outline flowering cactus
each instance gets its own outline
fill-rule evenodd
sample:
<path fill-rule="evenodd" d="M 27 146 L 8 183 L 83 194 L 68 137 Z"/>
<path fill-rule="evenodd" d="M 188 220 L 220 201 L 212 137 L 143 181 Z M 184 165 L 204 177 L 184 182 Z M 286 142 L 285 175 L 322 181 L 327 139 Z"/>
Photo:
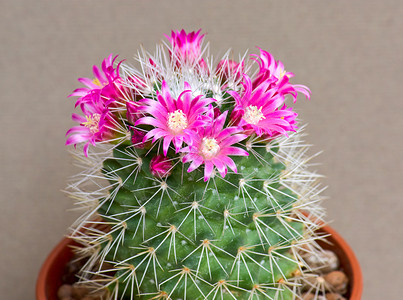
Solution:
<path fill-rule="evenodd" d="M 187 33 L 183 30 L 172 32 L 166 43 L 158 46 L 154 55 L 144 51 L 136 57 L 140 67 L 135 68 L 111 55 L 103 61 L 101 70 L 94 65 L 94 79 L 82 78 L 78 80 L 87 87 L 75 90 L 71 96 L 78 97 L 76 104 L 83 112 L 83 116 L 74 114 L 72 119 L 80 124 L 68 130 L 66 145 L 79 146 L 75 153 L 85 169 L 69 183 L 68 192 L 85 211 L 73 226 L 72 237 L 83 246 L 77 251 L 89 259 L 81 272 L 81 282 L 104 291 L 112 299 L 295 299 L 302 295 L 299 287 L 311 270 L 304 258 L 304 253 L 318 251 L 316 230 L 323 213 L 320 203 L 318 175 L 307 170 L 306 146 L 302 140 L 302 129 L 297 126 L 297 113 L 285 104 L 288 98 L 295 102 L 299 93 L 309 99 L 311 93 L 307 87 L 290 83 L 293 73 L 285 72 L 283 64 L 266 51 L 259 49 L 259 53 L 233 61 L 227 53 L 217 64 L 209 55 L 200 31 Z"/>

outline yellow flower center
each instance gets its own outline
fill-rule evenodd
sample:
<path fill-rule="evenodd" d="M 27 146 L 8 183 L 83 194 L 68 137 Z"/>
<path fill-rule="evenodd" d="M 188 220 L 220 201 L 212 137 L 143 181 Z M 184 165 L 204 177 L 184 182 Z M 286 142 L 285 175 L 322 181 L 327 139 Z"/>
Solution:
<path fill-rule="evenodd" d="M 255 125 L 261 120 L 266 118 L 265 117 L 262 112 L 262 108 L 261 106 L 258 110 L 257 106 L 249 105 L 251 106 L 246 107 L 244 116 L 243 117 L 243 118 L 247 123 Z"/>
<path fill-rule="evenodd" d="M 175 134 L 182 133 L 182 132 L 188 125 L 187 117 L 186 116 L 181 109 L 179 109 L 175 111 L 168 114 L 168 118 L 167 125 L 170 130 Z"/>
<path fill-rule="evenodd" d="M 90 116 L 85 116 L 87 120 L 87 121 L 83 123 L 84 126 L 88 128 L 89 128 L 91 134 L 94 134 L 98 132 L 99 130 L 99 128 L 100 114 L 95 113 Z"/>
<path fill-rule="evenodd" d="M 95 78 L 92 82 L 96 85 L 102 87 L 102 85 L 98 78 Z"/>
<path fill-rule="evenodd" d="M 286 70 L 285 69 L 281 69 L 280 71 L 278 80 L 280 81 L 285 75 L 286 74 Z"/>
<path fill-rule="evenodd" d="M 209 159 L 213 157 L 219 152 L 220 148 L 220 147 L 217 142 L 214 138 L 210 138 L 204 137 L 202 141 L 201 150 L 202 156 L 203 154 L 204 158 Z"/>

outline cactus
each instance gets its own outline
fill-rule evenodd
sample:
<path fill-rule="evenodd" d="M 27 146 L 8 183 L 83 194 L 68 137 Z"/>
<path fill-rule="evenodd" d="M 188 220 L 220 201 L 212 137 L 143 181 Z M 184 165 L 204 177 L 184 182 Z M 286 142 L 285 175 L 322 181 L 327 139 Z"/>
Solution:
<path fill-rule="evenodd" d="M 208 55 L 209 47 L 203 45 L 204 36 L 198 32 L 187 33 L 182 30 L 167 36 L 168 42 L 157 47 L 154 55 L 142 49 L 136 57 L 139 66 L 135 68 L 111 55 L 103 61 L 101 69 L 94 67 L 94 79 L 78 79 L 86 86 L 72 92 L 84 116 L 74 114 L 72 118 L 80 124 L 69 130 L 66 144 L 78 145 L 78 150 L 73 152 L 83 171 L 74 177 L 66 191 L 85 212 L 72 226 L 72 236 L 81 246 L 76 250 L 88 259 L 81 273 L 81 282 L 103 291 L 112 299 L 297 299 L 300 295 L 300 284 L 310 271 L 302 253 L 318 251 L 316 228 L 324 213 L 321 205 L 321 187 L 317 181 L 319 175 L 309 171 L 308 145 L 303 142 L 303 127 L 297 128 L 297 114 L 284 103 L 289 97 L 296 102 L 298 92 L 310 98 L 309 88 L 289 83 L 293 74 L 285 71 L 282 63 L 263 50 L 258 54 L 240 57 L 239 62 L 229 59 L 230 51 L 217 63 Z"/>

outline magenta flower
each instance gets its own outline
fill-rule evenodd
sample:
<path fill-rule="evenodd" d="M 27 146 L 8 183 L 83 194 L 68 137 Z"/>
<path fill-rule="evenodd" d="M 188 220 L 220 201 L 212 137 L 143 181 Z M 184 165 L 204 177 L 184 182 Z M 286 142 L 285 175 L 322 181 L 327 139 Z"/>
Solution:
<path fill-rule="evenodd" d="M 264 82 L 271 81 L 272 83 L 271 87 L 277 86 L 278 93 L 284 96 L 289 94 L 293 97 L 295 102 L 297 98 L 297 93 L 301 93 L 306 96 L 306 98 L 310 99 L 310 89 L 303 85 L 294 85 L 289 82 L 289 79 L 295 75 L 290 72 L 285 71 L 283 63 L 280 61 L 276 61 L 270 53 L 259 48 L 260 52 L 260 56 L 253 54 L 252 55 L 259 66 L 259 71 L 256 77 L 253 81 L 252 85 L 253 89 L 254 89 Z"/>
<path fill-rule="evenodd" d="M 254 89 L 252 89 L 252 83 L 250 78 L 244 73 L 244 82 L 241 84 L 245 87 L 242 95 L 234 91 L 227 91 L 235 98 L 235 107 L 232 113 L 231 118 L 233 123 L 244 128 L 245 132 L 249 134 L 254 131 L 258 136 L 267 135 L 272 136 L 280 134 L 287 135 L 287 131 L 296 131 L 295 120 L 297 114 L 283 104 L 285 100 L 283 95 L 279 93 L 276 87 L 271 87 L 272 80 L 267 80 L 262 82 Z"/>
<path fill-rule="evenodd" d="M 95 93 L 99 94 L 102 100 L 108 102 L 113 101 L 120 98 L 123 87 L 122 88 L 121 79 L 118 71 L 121 61 L 116 68 L 113 66 L 118 56 L 113 57 L 111 53 L 107 58 L 104 59 L 101 66 L 101 71 L 95 64 L 93 67 L 94 79 L 84 78 L 80 78 L 77 80 L 87 87 L 75 89 L 69 97 L 74 96 L 79 96 L 75 106 L 87 103 L 92 101 L 92 97 L 91 94 Z"/>
<path fill-rule="evenodd" d="M 157 101 L 150 99 L 144 99 L 138 102 L 144 104 L 140 109 L 145 113 L 151 116 L 145 116 L 136 121 L 135 126 L 142 124 L 151 125 L 155 127 L 146 134 L 144 141 L 153 137 L 153 142 L 160 138 L 163 138 L 163 152 L 166 157 L 168 150 L 171 141 L 174 145 L 177 153 L 181 149 L 183 141 L 187 142 L 191 131 L 205 125 L 206 121 L 205 113 L 208 109 L 208 105 L 215 99 L 207 98 L 202 98 L 201 94 L 193 99 L 189 84 L 185 83 L 185 88 L 176 101 L 171 95 L 169 89 L 165 81 L 162 81 L 161 92 L 157 91 Z"/>
<path fill-rule="evenodd" d="M 170 175 L 171 173 L 172 166 L 172 162 L 166 157 L 162 155 L 157 155 L 151 159 L 150 166 L 150 170 L 153 176 L 160 178 L 166 177 Z"/>
<path fill-rule="evenodd" d="M 204 164 L 204 181 L 206 181 L 212 176 L 214 165 L 223 178 L 226 176 L 228 167 L 236 173 L 237 172 L 237 168 L 234 162 L 228 155 L 239 156 L 249 156 L 248 152 L 240 148 L 232 146 L 232 145 L 245 139 L 248 135 L 240 134 L 243 128 L 237 127 L 230 127 L 223 129 L 225 121 L 227 115 L 227 111 L 222 114 L 216 119 L 213 118 L 213 111 L 211 110 L 209 114 L 211 122 L 208 126 L 202 127 L 192 133 L 192 144 L 182 149 L 181 152 L 186 153 L 186 154 L 183 158 L 183 163 L 191 162 L 187 172 L 191 172 L 198 168 L 200 165 Z"/>
<path fill-rule="evenodd" d="M 66 136 L 72 134 L 67 139 L 65 144 L 67 145 L 74 144 L 75 147 L 79 143 L 85 142 L 83 149 L 85 156 L 88 156 L 88 148 L 91 143 L 94 147 L 97 142 L 112 140 L 115 136 L 115 129 L 117 126 L 117 122 L 107 108 L 99 98 L 97 94 L 92 94 L 92 101 L 81 106 L 84 116 L 73 114 L 72 119 L 80 124 L 79 126 L 75 126 L 67 131 Z"/>
<path fill-rule="evenodd" d="M 205 34 L 201 35 L 199 29 L 197 32 L 193 32 L 187 33 L 183 29 L 180 31 L 172 31 L 171 36 L 165 35 L 171 44 L 172 48 L 172 52 L 171 54 L 174 61 L 180 66 L 181 62 L 186 63 L 190 65 L 197 64 L 205 66 L 205 62 L 201 57 L 201 46 L 204 35 Z"/>

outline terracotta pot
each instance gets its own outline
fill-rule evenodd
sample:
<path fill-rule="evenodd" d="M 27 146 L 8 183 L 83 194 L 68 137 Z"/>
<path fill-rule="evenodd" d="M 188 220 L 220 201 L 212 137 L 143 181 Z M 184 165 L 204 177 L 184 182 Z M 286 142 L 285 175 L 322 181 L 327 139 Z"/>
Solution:
<path fill-rule="evenodd" d="M 75 244 L 73 240 L 66 238 L 64 238 L 52 251 L 47 258 L 42 267 L 39 274 L 36 287 L 36 300 L 58 300 L 57 293 L 58 289 L 62 284 L 62 279 L 65 269 L 65 265 L 70 261 L 73 256 L 70 246 Z M 348 299 L 353 300 L 361 300 L 363 285 L 363 280 L 360 266 L 356 257 L 352 250 L 340 235 L 329 226 L 324 226 L 320 231 L 326 234 L 332 234 L 327 239 L 331 244 L 320 242 L 321 246 L 325 249 L 333 250 L 339 258 L 342 270 L 346 273 L 350 280 L 349 292 Z"/>
<path fill-rule="evenodd" d="M 72 239 L 68 238 L 63 238 L 56 246 L 51 252 L 48 256 L 43 264 L 41 269 L 39 273 L 36 285 L 36 300 L 58 300 L 57 292 L 59 288 L 62 284 L 62 279 L 65 272 L 65 267 L 68 262 L 72 259 L 73 255 L 72 248 L 69 246 L 76 245 Z"/>
<path fill-rule="evenodd" d="M 338 257 L 340 261 L 340 266 L 342 271 L 344 271 L 349 279 L 349 290 L 346 298 L 352 300 L 361 300 L 362 296 L 363 284 L 363 279 L 361 269 L 358 261 L 354 253 L 350 247 L 346 242 L 334 229 L 329 226 L 323 226 L 321 229 L 322 232 L 326 234 L 332 234 L 327 239 L 331 244 L 323 242 L 318 242 L 323 249 L 332 250 Z"/>

